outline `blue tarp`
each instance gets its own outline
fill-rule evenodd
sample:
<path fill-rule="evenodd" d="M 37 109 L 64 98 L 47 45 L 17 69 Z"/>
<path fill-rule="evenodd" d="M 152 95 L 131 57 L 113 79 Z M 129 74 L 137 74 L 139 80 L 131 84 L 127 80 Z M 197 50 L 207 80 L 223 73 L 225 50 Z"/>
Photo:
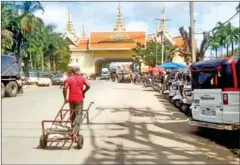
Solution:
<path fill-rule="evenodd" d="M 170 62 L 160 65 L 159 66 L 159 67 L 164 68 L 174 69 L 175 68 L 181 68 L 185 67 L 185 64 L 172 62 Z"/>

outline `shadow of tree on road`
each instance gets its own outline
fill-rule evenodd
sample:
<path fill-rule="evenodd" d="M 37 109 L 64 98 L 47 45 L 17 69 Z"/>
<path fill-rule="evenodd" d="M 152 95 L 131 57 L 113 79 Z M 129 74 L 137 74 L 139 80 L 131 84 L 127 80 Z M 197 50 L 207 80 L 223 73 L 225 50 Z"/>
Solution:
<path fill-rule="evenodd" d="M 240 149 L 240 131 L 232 131 L 220 130 L 204 128 L 200 128 L 194 127 L 189 125 L 185 126 L 187 124 L 183 124 L 185 125 L 180 128 L 183 128 L 188 127 L 189 129 L 189 133 L 193 134 L 191 135 L 199 136 L 203 138 L 207 139 L 225 147 L 229 149 L 234 149 L 232 150 L 239 149 Z M 172 105 L 168 100 L 164 99 L 164 97 L 163 96 L 159 94 L 154 94 L 165 107 L 167 110 L 172 111 L 178 111 L 179 113 L 179 110 Z M 170 125 L 169 124 L 170 128 L 175 128 Z M 168 125 L 162 125 L 163 127 Z M 174 130 L 177 131 L 179 130 Z"/>
<path fill-rule="evenodd" d="M 126 112 L 131 116 L 129 121 L 118 123 L 97 123 L 93 121 L 89 127 L 90 133 L 91 143 L 93 150 L 85 160 L 84 164 L 173 164 L 171 163 L 192 164 L 237 164 L 238 162 L 232 158 L 229 152 L 211 142 L 206 143 L 206 139 L 200 137 L 192 132 L 197 132 L 197 128 L 189 126 L 186 121 L 187 117 L 170 110 L 164 111 L 160 110 L 154 110 L 150 108 L 145 108 L 129 107 L 123 108 L 119 107 L 99 107 L 102 109 L 110 111 L 112 113 Z M 106 133 L 105 137 L 97 140 L 95 136 L 95 130 L 91 126 L 92 125 L 109 125 L 122 128 L 123 130 L 116 133 Z M 142 121 L 137 122 L 137 118 L 142 118 Z M 108 132 L 115 131 L 110 128 L 109 127 Z M 156 119 L 159 117 L 163 117 L 166 119 Z"/>

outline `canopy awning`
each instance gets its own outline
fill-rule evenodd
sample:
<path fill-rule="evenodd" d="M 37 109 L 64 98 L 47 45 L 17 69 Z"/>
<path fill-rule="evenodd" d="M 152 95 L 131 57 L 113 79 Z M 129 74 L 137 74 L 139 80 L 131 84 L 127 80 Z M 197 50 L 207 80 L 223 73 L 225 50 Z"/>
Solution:
<path fill-rule="evenodd" d="M 182 63 L 169 62 L 161 65 L 159 65 L 160 68 L 173 69 L 178 68 L 182 68 L 186 66 L 186 65 Z"/>
<path fill-rule="evenodd" d="M 165 69 L 163 68 L 157 67 L 152 68 L 148 69 L 148 72 L 156 72 L 160 73 L 165 71 Z"/>

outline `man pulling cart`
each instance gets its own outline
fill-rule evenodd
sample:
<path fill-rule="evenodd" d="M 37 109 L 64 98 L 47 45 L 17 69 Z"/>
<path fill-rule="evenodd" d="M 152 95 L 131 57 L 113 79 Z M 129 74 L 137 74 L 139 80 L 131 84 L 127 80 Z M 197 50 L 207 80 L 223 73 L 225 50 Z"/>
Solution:
<path fill-rule="evenodd" d="M 56 142 L 63 141 L 72 140 L 72 143 L 77 141 L 78 145 L 78 148 L 81 149 L 83 144 L 83 139 L 82 135 L 79 134 L 80 126 L 84 117 L 83 116 L 83 111 L 86 111 L 87 120 L 89 123 L 88 111 L 90 107 L 93 102 L 92 101 L 87 110 L 83 110 L 83 102 L 85 95 L 85 93 L 89 90 L 90 86 L 88 82 L 84 77 L 80 75 L 80 68 L 77 66 L 72 66 L 71 69 L 71 76 L 65 81 L 63 90 L 64 104 L 58 113 L 54 120 L 46 120 L 42 121 L 43 133 L 43 134 L 40 138 L 40 146 L 45 149 L 47 142 Z M 57 139 L 51 139 L 49 138 L 51 134 L 59 134 L 64 135 L 64 136 L 56 138 Z M 51 128 L 45 129 L 44 123 L 52 123 Z M 69 104 L 70 109 L 63 109 L 63 108 L 66 103 L 70 103 Z M 67 114 L 69 111 L 69 117 L 66 119 Z M 70 122 L 71 126 L 67 126 Z M 67 98 L 67 93 L 69 93 L 68 97 Z"/>
<path fill-rule="evenodd" d="M 71 119 L 73 131 L 73 134 L 77 133 L 79 130 L 83 115 L 82 116 L 83 110 L 83 100 L 85 96 L 86 91 L 89 90 L 90 86 L 90 85 L 87 80 L 82 76 L 80 76 L 80 68 L 77 66 L 72 66 L 71 70 L 72 72 L 72 74 L 65 82 L 63 90 L 64 102 L 67 103 L 69 102 L 69 104 L 71 112 Z M 69 96 L 67 100 L 67 93 L 69 89 Z M 84 88 L 85 85 L 85 90 Z"/>

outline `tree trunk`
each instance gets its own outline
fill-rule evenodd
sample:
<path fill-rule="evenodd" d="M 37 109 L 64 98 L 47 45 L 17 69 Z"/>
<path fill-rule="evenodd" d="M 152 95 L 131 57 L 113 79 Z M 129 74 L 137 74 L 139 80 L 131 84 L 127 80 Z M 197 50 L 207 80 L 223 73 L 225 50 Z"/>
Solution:
<path fill-rule="evenodd" d="M 51 65 L 50 60 L 50 56 L 46 55 L 45 59 L 46 57 L 46 62 L 47 68 L 50 72 L 51 70 Z"/>
<path fill-rule="evenodd" d="M 56 71 L 56 57 L 54 55 L 53 62 L 54 71 Z"/>
<path fill-rule="evenodd" d="M 227 56 L 229 56 L 229 50 L 228 52 L 229 47 L 228 43 L 226 48 L 227 50 Z"/>
<path fill-rule="evenodd" d="M 217 49 L 215 49 L 215 54 L 217 59 Z"/>
<path fill-rule="evenodd" d="M 232 57 L 234 54 L 234 42 L 232 42 Z"/>

